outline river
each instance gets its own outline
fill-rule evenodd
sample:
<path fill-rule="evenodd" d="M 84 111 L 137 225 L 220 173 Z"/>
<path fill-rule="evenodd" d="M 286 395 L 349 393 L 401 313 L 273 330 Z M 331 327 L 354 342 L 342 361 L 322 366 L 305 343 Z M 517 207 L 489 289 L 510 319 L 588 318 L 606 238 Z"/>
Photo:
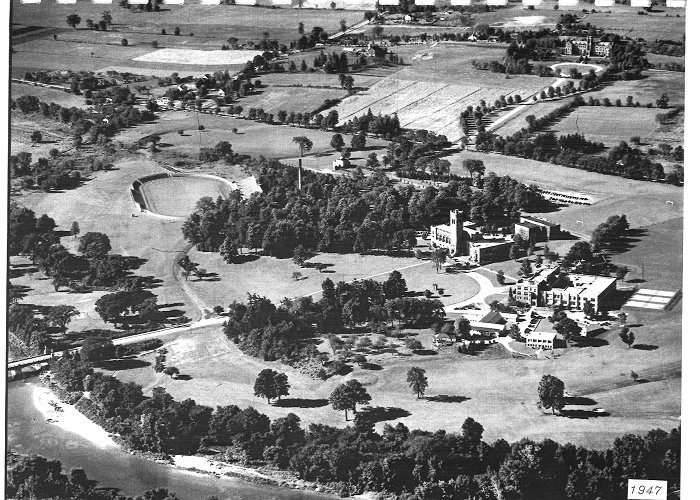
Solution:
<path fill-rule="evenodd" d="M 31 382 L 18 381 L 7 384 L 7 446 L 14 451 L 26 454 L 40 454 L 47 458 L 61 460 L 65 473 L 74 467 L 83 468 L 91 479 L 99 481 L 101 487 L 118 487 L 124 494 L 135 496 L 151 488 L 166 487 L 176 494 L 179 500 L 203 500 L 213 495 L 222 500 L 325 500 L 337 497 L 310 492 L 256 484 L 238 479 L 201 474 L 177 469 L 168 465 L 158 464 L 115 448 L 101 449 L 79 435 L 64 430 L 47 422 L 33 404 L 32 394 L 35 386 Z"/>

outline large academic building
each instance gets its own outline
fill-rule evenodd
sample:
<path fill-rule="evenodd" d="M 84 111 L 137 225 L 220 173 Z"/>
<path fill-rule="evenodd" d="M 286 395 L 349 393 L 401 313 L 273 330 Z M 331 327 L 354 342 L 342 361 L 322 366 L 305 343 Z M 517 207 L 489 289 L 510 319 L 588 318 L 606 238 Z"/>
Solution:
<path fill-rule="evenodd" d="M 616 278 L 579 274 L 569 274 L 561 272 L 559 266 L 542 269 L 530 277 L 519 280 L 516 284 L 515 295 L 516 300 L 534 306 L 560 306 L 566 309 L 582 311 L 585 303 L 592 303 L 595 312 L 605 309 L 609 295 L 616 290 Z"/>

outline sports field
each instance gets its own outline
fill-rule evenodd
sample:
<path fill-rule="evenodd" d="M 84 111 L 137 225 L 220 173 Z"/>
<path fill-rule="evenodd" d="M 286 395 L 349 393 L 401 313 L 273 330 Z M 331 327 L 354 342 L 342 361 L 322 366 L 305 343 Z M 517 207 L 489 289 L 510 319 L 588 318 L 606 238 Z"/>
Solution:
<path fill-rule="evenodd" d="M 230 187 L 222 181 L 210 177 L 190 176 L 170 176 L 146 181 L 139 187 L 149 211 L 157 214 L 175 217 L 186 217 L 194 211 L 197 201 L 203 197 L 210 197 L 215 200 L 219 197 L 226 198 L 231 192 Z"/>
<path fill-rule="evenodd" d="M 580 133 L 585 135 L 588 140 L 602 143 L 609 147 L 617 145 L 622 141 L 628 142 L 632 136 L 640 136 L 644 142 L 657 142 L 658 138 L 655 133 L 659 125 L 655 120 L 656 115 L 663 111 L 656 108 L 585 107 L 579 108 L 548 129 L 559 134 L 569 134 Z M 678 138 L 682 143 L 682 135 Z"/>

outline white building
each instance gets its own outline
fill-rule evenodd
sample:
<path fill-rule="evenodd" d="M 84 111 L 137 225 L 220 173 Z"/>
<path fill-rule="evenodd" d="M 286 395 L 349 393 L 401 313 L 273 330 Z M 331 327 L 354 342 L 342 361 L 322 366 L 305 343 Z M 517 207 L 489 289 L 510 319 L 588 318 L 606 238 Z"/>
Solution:
<path fill-rule="evenodd" d="M 531 333 L 526 336 L 526 346 L 535 349 L 552 350 L 554 347 L 554 342 L 556 338 L 556 332 L 538 332 L 536 331 Z"/>

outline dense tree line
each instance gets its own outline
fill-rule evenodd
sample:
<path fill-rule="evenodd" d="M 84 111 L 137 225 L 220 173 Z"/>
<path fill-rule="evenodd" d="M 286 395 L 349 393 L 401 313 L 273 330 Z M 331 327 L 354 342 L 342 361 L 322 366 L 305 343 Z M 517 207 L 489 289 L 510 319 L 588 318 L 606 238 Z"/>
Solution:
<path fill-rule="evenodd" d="M 18 500 L 37 500 L 41 499 L 62 500 L 178 500 L 174 494 L 163 488 L 149 490 L 134 498 L 121 495 L 109 488 L 98 487 L 98 482 L 89 478 L 82 468 L 73 468 L 66 474 L 60 461 L 48 459 L 40 455 L 20 455 L 8 450 L 6 454 L 6 497 Z"/>
<path fill-rule="evenodd" d="M 230 304 L 228 318 L 223 330 L 227 337 L 237 343 L 240 349 L 247 354 L 269 360 L 281 359 L 286 362 L 307 361 L 317 357 L 318 352 L 310 340 L 319 334 L 333 334 L 362 325 L 369 325 L 375 330 L 390 321 L 416 327 L 426 327 L 444 319 L 444 310 L 442 302 L 436 299 L 406 297 L 406 283 L 400 273 L 394 271 L 384 283 L 369 279 L 349 283 L 343 282 L 335 283 L 328 278 L 322 283 L 322 298 L 316 303 L 309 297 L 303 297 L 293 300 L 287 299 L 279 306 L 275 306 L 268 298 L 250 294 L 246 303 L 236 302 Z"/>
<path fill-rule="evenodd" d="M 57 149 L 51 158 L 41 157 L 32 163 L 32 153 L 22 152 L 9 156 L 10 178 L 19 180 L 23 189 L 38 188 L 46 192 L 57 190 L 73 189 L 81 185 L 83 178 L 80 171 L 76 167 L 76 163 L 74 159 L 58 158 Z"/>
<path fill-rule="evenodd" d="M 398 117 L 396 114 L 390 116 L 386 115 L 379 115 L 375 116 L 369 108 L 367 112 L 359 118 L 356 116 L 339 127 L 338 130 L 345 133 L 355 133 L 362 132 L 381 137 L 387 140 L 396 140 L 402 135 L 402 131 Z"/>
<path fill-rule="evenodd" d="M 628 477 L 667 480 L 671 491 L 678 491 L 680 478 L 680 428 L 667 432 L 656 428 L 643 436 L 630 434 L 617 438 L 608 450 L 597 451 L 570 444 L 561 444 L 549 439 L 540 442 L 524 439 L 512 444 L 500 439 L 490 444 L 483 441 L 483 426 L 471 418 L 465 419 L 460 433 L 412 431 L 402 424 L 385 425 L 382 434 L 375 433 L 373 421 L 362 412 L 357 412 L 353 427 L 338 428 L 312 423 L 307 430 L 301 428 L 299 419 L 294 413 L 272 421 L 252 408 L 242 409 L 235 405 L 213 408 L 199 405 L 190 399 L 178 403 L 163 388 L 154 388 L 152 397 L 144 397 L 140 386 L 97 373 L 78 360 L 69 357 L 55 362 L 53 368 L 57 383 L 68 391 L 90 390 L 90 399 L 81 398 L 78 407 L 112 432 L 118 432 L 131 448 L 164 453 L 194 453 L 201 446 L 225 446 L 229 453 L 249 463 L 266 463 L 281 469 L 289 469 L 303 479 L 333 485 L 343 494 L 358 494 L 368 491 L 382 491 L 417 499 L 448 498 L 476 498 L 484 500 L 515 498 L 530 500 L 557 498 L 570 500 L 625 498 Z M 338 408 L 353 409 L 347 395 L 338 393 Z"/>
<path fill-rule="evenodd" d="M 537 211 L 547 204 L 534 187 L 528 187 L 507 176 L 501 177 L 491 174 L 484 179 L 484 190 L 472 192 L 469 179 L 455 180 L 439 190 L 432 187 L 421 190 L 409 185 L 395 188 L 383 173 L 377 172 L 370 176 L 339 177 L 308 171 L 302 172 L 302 191 L 297 190 L 297 169 L 271 160 L 262 159 L 249 162 L 247 167 L 254 172 L 263 191 L 243 201 L 236 193 L 226 200 L 205 198 L 198 202 L 194 213 L 189 216 L 182 228 L 185 237 L 202 251 L 219 251 L 226 239 L 228 249 L 236 250 L 245 247 L 251 250 L 262 248 L 267 254 L 277 257 L 291 257 L 297 245 L 312 251 L 348 253 L 373 250 L 406 251 L 415 245 L 414 230 L 426 227 L 450 209 L 461 209 L 471 214 L 472 220 L 482 223 L 504 215 L 512 215 L 521 211 Z"/>
<path fill-rule="evenodd" d="M 137 125 L 154 119 L 153 112 L 146 110 L 140 110 L 129 104 L 107 104 L 95 106 L 93 110 L 85 110 L 73 107 L 67 108 L 52 102 L 48 104 L 31 95 L 27 95 L 11 100 L 10 105 L 11 109 L 18 109 L 25 114 L 39 113 L 46 118 L 50 118 L 65 124 L 70 124 L 74 136 L 87 134 L 89 141 L 94 142 L 102 135 L 109 138 L 121 129 Z"/>

